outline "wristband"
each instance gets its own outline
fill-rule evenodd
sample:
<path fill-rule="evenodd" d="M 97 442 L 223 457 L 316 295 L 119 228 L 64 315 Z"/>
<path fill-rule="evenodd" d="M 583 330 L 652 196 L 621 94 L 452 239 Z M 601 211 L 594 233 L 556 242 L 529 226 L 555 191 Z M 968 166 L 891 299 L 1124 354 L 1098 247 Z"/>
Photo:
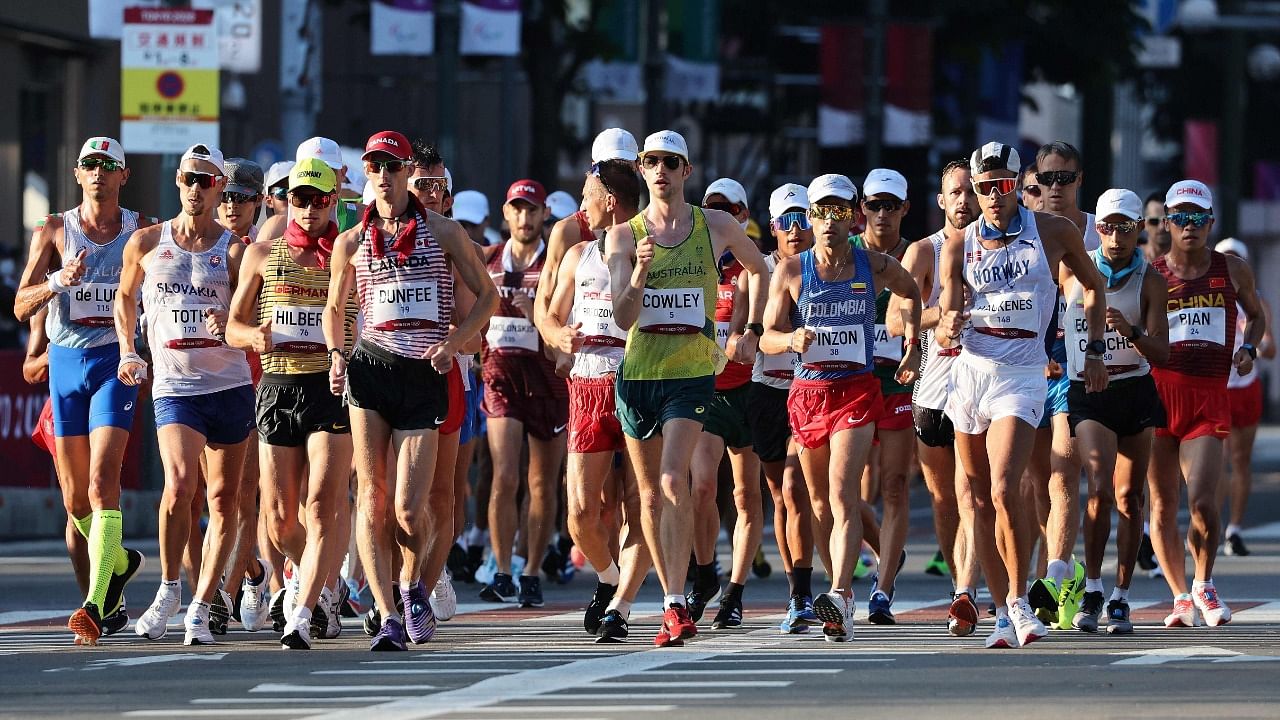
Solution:
<path fill-rule="evenodd" d="M 346 353 L 342 349 L 338 348 L 330 348 L 328 352 L 331 357 L 335 353 L 341 356 L 344 361 L 348 360 Z"/>
<path fill-rule="evenodd" d="M 1252 359 L 1256 360 L 1257 356 L 1257 350 L 1253 345 L 1248 343 L 1241 344 L 1241 349 L 1248 353 Z"/>
<path fill-rule="evenodd" d="M 61 269 L 47 274 L 48 287 L 54 294 L 63 294 L 69 292 L 72 287 L 62 284 L 60 279 Z"/>
<path fill-rule="evenodd" d="M 1085 358 L 1086 360 L 1099 361 L 1105 361 L 1105 355 L 1102 354 L 1086 353 Z"/>
<path fill-rule="evenodd" d="M 146 379 L 147 375 L 147 364 L 144 358 L 135 352 L 121 354 L 118 366 L 118 370 L 123 368 L 127 364 L 139 364 L 141 368 L 133 373 L 135 379 L 140 381 Z"/>
<path fill-rule="evenodd" d="M 905 342 L 907 347 L 921 347 L 921 341 L 919 337 L 908 338 Z"/>

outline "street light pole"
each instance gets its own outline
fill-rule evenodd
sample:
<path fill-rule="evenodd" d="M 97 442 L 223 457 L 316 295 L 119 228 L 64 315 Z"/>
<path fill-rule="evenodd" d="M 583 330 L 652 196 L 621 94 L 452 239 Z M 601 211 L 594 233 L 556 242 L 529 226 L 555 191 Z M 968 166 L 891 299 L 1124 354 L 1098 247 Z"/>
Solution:
<path fill-rule="evenodd" d="M 1244 33 L 1236 30 L 1225 30 L 1225 50 L 1223 59 L 1224 79 L 1223 107 L 1220 121 L 1219 182 L 1217 208 L 1221 234 L 1228 236 L 1237 234 L 1240 202 L 1243 194 L 1241 180 L 1244 170 L 1243 146 L 1245 139 L 1245 116 L 1247 100 L 1246 55 L 1246 39 Z M 1230 0 L 1223 3 L 1229 13 L 1239 10 L 1239 0 Z"/>

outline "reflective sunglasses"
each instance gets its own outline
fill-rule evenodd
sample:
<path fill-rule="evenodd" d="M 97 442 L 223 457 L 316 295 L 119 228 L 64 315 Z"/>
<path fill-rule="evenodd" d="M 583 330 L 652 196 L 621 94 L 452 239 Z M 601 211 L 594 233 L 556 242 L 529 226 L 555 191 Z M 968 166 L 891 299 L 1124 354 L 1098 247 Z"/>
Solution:
<path fill-rule="evenodd" d="M 91 170 L 99 167 L 106 172 L 112 172 L 123 169 L 125 167 L 124 163 L 115 160 L 96 158 L 83 158 L 78 162 L 78 166 L 82 169 Z"/>
<path fill-rule="evenodd" d="M 737 216 L 742 210 L 742 206 L 736 203 L 724 202 L 715 202 L 711 203 L 706 203 L 703 205 L 704 209 L 713 209 L 722 211 L 734 216 Z"/>
<path fill-rule="evenodd" d="M 184 186 L 189 187 L 197 185 L 202 189 L 208 189 L 214 185 L 220 176 L 208 173 L 192 171 L 184 171 L 181 175 L 181 181 Z"/>
<path fill-rule="evenodd" d="M 646 154 L 641 161 L 642 165 L 646 168 L 655 168 L 660 162 L 667 170 L 674 171 L 681 167 L 683 160 L 680 156 L 672 155 L 659 156 L 651 154 Z"/>
<path fill-rule="evenodd" d="M 409 165 L 408 161 L 392 159 L 383 161 L 369 160 L 364 161 L 365 169 L 367 174 L 381 174 L 385 172 L 389 174 L 396 174 L 404 170 Z"/>
<path fill-rule="evenodd" d="M 413 185 L 418 191 L 432 193 L 444 193 L 447 189 L 447 178 L 438 176 L 424 176 L 413 179 Z"/>
<path fill-rule="evenodd" d="M 899 200 L 885 199 L 879 199 L 875 200 L 867 200 L 863 201 L 863 206 L 868 213 L 877 213 L 882 211 L 895 212 L 903 207 L 903 202 Z"/>
<path fill-rule="evenodd" d="M 1038 172 L 1034 175 L 1038 183 L 1046 187 L 1050 187 L 1054 185 L 1065 186 L 1073 184 L 1078 178 L 1080 174 L 1079 171 L 1048 171 L 1044 172 Z"/>
<path fill-rule="evenodd" d="M 279 186 L 271 188 L 270 196 L 277 200 L 284 200 L 287 198 L 289 191 L 287 187 Z"/>
<path fill-rule="evenodd" d="M 1202 227 L 1209 223 L 1213 218 L 1213 212 L 1175 212 L 1167 215 L 1166 219 L 1173 224 L 1179 227 L 1185 227 L 1188 225 L 1192 225 L 1197 228 Z"/>
<path fill-rule="evenodd" d="M 807 230 L 811 229 L 811 225 L 805 212 L 801 211 L 794 211 L 782 214 L 777 218 L 771 221 L 770 225 L 773 230 L 784 232 L 790 232 L 793 228 L 797 228 L 801 230 Z"/>
<path fill-rule="evenodd" d="M 848 221 L 854 219 L 855 215 L 855 211 L 852 207 L 848 207 L 836 205 L 824 205 L 814 204 L 809 208 L 808 215 L 812 218 L 833 221 Z"/>
<path fill-rule="evenodd" d="M 1042 188 L 1038 185 L 1033 184 L 1031 185 L 1024 185 L 1022 192 L 1034 197 L 1040 197 L 1042 193 Z"/>
<path fill-rule="evenodd" d="M 1132 220 L 1118 223 L 1112 223 L 1100 221 L 1095 223 L 1095 228 L 1099 234 L 1106 235 L 1113 235 L 1117 233 L 1123 233 L 1127 234 L 1136 230 L 1142 225 L 1138 220 Z"/>
<path fill-rule="evenodd" d="M 234 204 L 249 203 L 257 200 L 258 195 L 228 191 L 223 193 L 222 202 Z"/>
<path fill-rule="evenodd" d="M 292 206 L 296 208 L 304 208 L 309 207 L 321 209 L 327 208 L 331 205 L 333 200 L 332 196 L 328 194 L 310 193 L 290 193 L 289 199 Z"/>
<path fill-rule="evenodd" d="M 1006 195 L 1015 190 L 1017 183 L 1017 178 L 997 178 L 985 180 L 971 180 L 971 183 L 978 195 L 985 196 L 989 196 L 993 190 L 1000 196 Z"/>

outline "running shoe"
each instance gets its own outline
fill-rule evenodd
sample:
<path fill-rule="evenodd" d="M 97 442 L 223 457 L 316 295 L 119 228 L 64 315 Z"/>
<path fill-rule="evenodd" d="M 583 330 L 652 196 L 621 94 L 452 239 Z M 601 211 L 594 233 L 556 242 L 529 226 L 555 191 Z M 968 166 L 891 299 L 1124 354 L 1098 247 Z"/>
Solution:
<path fill-rule="evenodd" d="M 779 627 L 780 631 L 784 634 L 802 634 L 808 632 L 810 625 L 808 620 L 801 617 L 802 610 L 804 606 L 805 598 L 792 596 L 788 602 L 786 615 Z M 810 606 L 810 612 L 812 612 L 811 604 Z"/>
<path fill-rule="evenodd" d="M 629 627 L 627 621 L 618 610 L 613 609 L 606 612 L 601 622 L 599 632 L 595 643 L 602 644 L 622 643 L 626 641 L 629 635 Z"/>
<path fill-rule="evenodd" d="M 1137 556 L 1137 563 L 1140 569 L 1150 572 L 1158 567 L 1158 562 L 1156 558 L 1149 533 L 1144 532 L 1141 539 L 1139 550 Z"/>
<path fill-rule="evenodd" d="M 973 598 L 967 591 L 954 594 L 953 599 L 948 611 L 948 632 L 954 637 L 964 637 L 974 633 L 978 622 L 978 610 Z"/>
<path fill-rule="evenodd" d="M 364 632 L 368 637 L 372 638 L 376 636 L 381 628 L 381 616 L 375 606 L 362 616 L 362 628 Z"/>
<path fill-rule="evenodd" d="M 479 594 L 480 599 L 488 602 L 501 603 L 513 603 L 519 595 L 519 590 L 515 585 L 510 574 L 496 573 L 493 577 L 492 582 L 486 585 Z"/>
<path fill-rule="evenodd" d="M 215 643 L 213 635 L 209 626 L 209 619 L 211 612 L 211 606 L 200 602 L 193 602 L 189 607 L 184 620 L 184 627 L 185 633 L 183 646 L 210 645 Z"/>
<path fill-rule="evenodd" d="M 219 586 L 215 592 L 209 607 L 208 625 L 210 632 L 216 635 L 226 635 L 231 616 L 231 612 L 234 602 L 228 593 Z"/>
<path fill-rule="evenodd" d="M 323 633 L 320 637 L 324 639 L 335 639 L 340 636 L 342 629 L 342 609 L 348 607 L 347 600 L 349 591 L 344 581 L 339 580 L 337 594 L 331 594 L 332 603 L 328 609 L 328 622 Z"/>
<path fill-rule="evenodd" d="M 450 571 L 451 577 L 455 578 L 466 583 L 475 583 L 474 568 L 470 567 L 466 550 L 455 542 L 450 548 L 446 563 L 446 568 Z"/>
<path fill-rule="evenodd" d="M 1179 627 L 1197 627 L 1198 623 L 1196 606 L 1191 595 L 1185 593 L 1175 597 L 1172 612 L 1163 620 L 1166 628 Z"/>
<path fill-rule="evenodd" d="M 129 618 L 125 604 L 123 602 L 119 609 L 114 613 L 102 619 L 101 627 L 103 637 L 113 635 L 125 629 L 129 623 Z"/>
<path fill-rule="evenodd" d="M 718 583 L 714 587 L 700 588 L 695 583 L 694 587 L 686 596 L 686 605 L 688 612 L 694 623 L 699 622 L 704 615 L 706 607 L 711 603 L 716 601 L 721 596 L 721 589 Z"/>
<path fill-rule="evenodd" d="M 941 551 L 938 550 L 924 568 L 924 572 L 930 575 L 943 577 L 950 575 L 950 570 Z"/>
<path fill-rule="evenodd" d="M 1056 628 L 1063 630 L 1072 629 L 1072 621 L 1081 608 L 1081 604 L 1085 590 L 1085 569 L 1083 565 L 1073 559 L 1074 573 L 1065 579 L 1060 590 L 1057 606 Z M 1101 612 L 1101 601 L 1097 607 Z"/>
<path fill-rule="evenodd" d="M 482 582 L 478 574 L 480 569 L 485 565 L 484 549 L 484 545 L 468 545 L 466 552 L 467 554 L 467 562 L 466 562 L 468 582 L 471 583 Z"/>
<path fill-rule="evenodd" d="M 287 617 L 285 611 L 285 604 L 286 588 L 282 587 L 272 595 L 268 611 L 269 616 L 272 621 L 274 631 L 281 632 L 287 622 Z"/>
<path fill-rule="evenodd" d="M 75 635 L 75 645 L 93 646 L 97 645 L 100 638 L 103 634 L 103 622 L 99 611 L 96 605 L 88 601 L 69 618 L 67 626 Z"/>
<path fill-rule="evenodd" d="M 1123 600 L 1111 600 L 1107 606 L 1107 614 L 1108 618 L 1107 633 L 1111 634 L 1124 635 L 1133 633 L 1133 627 L 1130 617 L 1130 609 L 1128 603 Z"/>
<path fill-rule="evenodd" d="M 1230 556 L 1236 556 L 1241 557 L 1248 556 L 1250 553 L 1243 540 L 1242 536 L 1238 533 L 1233 533 L 1226 536 L 1226 540 L 1225 553 Z"/>
<path fill-rule="evenodd" d="M 547 546 L 540 568 L 550 581 L 561 583 L 567 582 L 562 577 L 562 572 L 565 560 L 555 543 L 552 543 Z"/>
<path fill-rule="evenodd" d="M 863 555 L 860 555 L 853 571 L 853 580 L 859 580 L 867 576 L 871 571 L 871 563 L 873 562 Z"/>
<path fill-rule="evenodd" d="M 456 613 L 457 607 L 457 600 L 455 591 L 452 584 L 452 578 L 450 570 L 446 568 L 435 584 L 429 597 L 429 601 L 433 613 L 437 620 L 442 621 L 450 620 Z"/>
<path fill-rule="evenodd" d="M 892 591 L 889 595 L 876 587 L 870 596 L 868 607 L 868 622 L 879 625 L 896 625 L 896 619 L 891 609 L 892 601 Z"/>
<path fill-rule="evenodd" d="M 806 595 L 800 598 L 801 602 L 799 614 L 799 618 L 802 622 L 806 622 L 810 625 L 816 625 L 821 622 L 814 610 L 814 602 L 811 596 Z"/>
<path fill-rule="evenodd" d="M 371 642 L 371 651 L 407 651 L 405 630 L 401 623 L 394 619 L 387 619 L 373 638 Z"/>
<path fill-rule="evenodd" d="M 402 588 L 400 592 L 405 608 L 405 630 L 410 641 L 415 644 L 423 644 L 431 640 L 435 633 L 437 622 L 431 607 L 424 584 L 419 580 L 412 585 L 406 590 Z"/>
<path fill-rule="evenodd" d="M 685 640 L 696 636 L 697 630 L 688 610 L 684 606 L 673 605 L 664 611 L 663 620 L 659 632 L 655 638 L 655 646 L 662 647 L 675 647 L 682 646 Z"/>
<path fill-rule="evenodd" d="M 1047 578 L 1036 579 L 1032 584 L 1028 593 L 1029 602 L 1039 620 L 1046 625 L 1055 624 L 1058 618 L 1058 600 L 1060 593 L 1060 589 L 1054 580 Z"/>
<path fill-rule="evenodd" d="M 984 646 L 989 649 L 1011 649 L 1020 647 L 1018 636 L 1008 615 L 997 617 L 993 631 L 984 641 Z"/>
<path fill-rule="evenodd" d="M 540 608 L 544 606 L 544 599 L 539 576 L 521 576 L 518 601 L 521 608 Z"/>
<path fill-rule="evenodd" d="M 586 632 L 593 635 L 599 634 L 601 629 L 602 621 L 607 612 L 608 605 L 616 594 L 617 586 L 601 582 L 597 582 L 596 588 L 590 601 L 585 611 L 583 624 Z"/>
<path fill-rule="evenodd" d="M 772 567 L 766 558 L 762 547 L 758 548 L 752 564 L 752 571 L 755 576 L 762 579 L 770 576 L 772 572 Z"/>
<path fill-rule="evenodd" d="M 1207 586 L 1193 591 L 1193 599 L 1195 606 L 1199 611 L 1207 626 L 1215 627 L 1227 624 L 1231 619 L 1231 611 L 1224 602 L 1222 602 L 1214 586 Z"/>
<path fill-rule="evenodd" d="M 170 619 L 178 614 L 181 603 L 181 591 L 177 589 L 171 594 L 166 593 L 163 584 L 149 607 L 138 619 L 135 624 L 135 634 L 153 640 L 162 639 L 167 632 L 167 626 Z"/>
<path fill-rule="evenodd" d="M 559 581 L 563 584 L 569 583 L 576 575 L 579 566 L 575 563 L 573 550 L 577 547 L 566 537 L 562 537 L 559 542 L 558 548 L 561 559 L 561 565 Z"/>
<path fill-rule="evenodd" d="M 329 628 L 329 616 L 332 606 L 332 592 L 326 587 L 322 587 L 321 592 L 316 604 L 312 609 L 312 614 L 310 622 L 310 628 L 311 636 L 315 638 L 322 638 Z"/>
<path fill-rule="evenodd" d="M 140 571 L 145 565 L 145 557 L 139 551 L 124 547 L 128 564 L 126 570 L 118 575 L 113 573 L 109 581 L 103 604 L 107 611 L 106 615 L 109 617 L 117 613 L 123 603 L 123 592 L 125 587 Z"/>
<path fill-rule="evenodd" d="M 726 595 L 721 598 L 718 610 L 711 624 L 711 629 L 730 629 L 742 627 L 743 611 L 741 598 L 730 597 Z"/>
<path fill-rule="evenodd" d="M 310 622 L 300 622 L 299 618 L 295 617 L 286 624 L 280 641 L 282 649 L 307 650 L 312 648 Z"/>
<path fill-rule="evenodd" d="M 241 627 L 250 632 L 255 632 L 262 629 L 270 618 L 271 603 L 269 597 L 269 586 L 267 579 L 270 574 L 267 561 L 262 561 L 264 572 L 259 583 L 255 584 L 250 578 L 245 578 L 242 583 L 241 599 L 239 605 Z"/>
<path fill-rule="evenodd" d="M 824 638 L 827 642 L 845 642 L 851 639 L 853 635 L 853 597 L 846 598 L 839 592 L 826 592 L 818 596 L 814 603 L 814 611 L 816 615 L 824 624 L 823 628 Z"/>
<path fill-rule="evenodd" d="M 1045 625 L 1038 619 L 1027 600 L 1021 599 L 1009 607 L 1009 618 L 1012 623 L 1017 636 L 1018 646 L 1026 646 L 1046 636 L 1048 632 Z"/>
<path fill-rule="evenodd" d="M 1094 633 L 1098 631 L 1100 617 L 1103 611 L 1104 601 L 1103 593 L 1098 591 L 1085 592 L 1079 609 L 1072 618 L 1072 627 L 1087 633 Z"/>

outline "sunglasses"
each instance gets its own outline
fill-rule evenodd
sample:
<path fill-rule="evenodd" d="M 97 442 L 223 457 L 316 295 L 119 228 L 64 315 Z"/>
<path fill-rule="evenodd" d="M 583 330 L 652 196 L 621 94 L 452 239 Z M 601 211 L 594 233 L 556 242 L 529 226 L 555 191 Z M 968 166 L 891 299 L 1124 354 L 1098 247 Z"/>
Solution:
<path fill-rule="evenodd" d="M 1150 217 L 1146 217 L 1145 221 L 1147 225 L 1152 227 L 1157 226 L 1161 223 L 1164 218 L 1160 216 L 1152 216 Z"/>
<path fill-rule="evenodd" d="M 656 156 L 658 155 L 646 154 L 641 161 L 642 165 L 646 168 L 655 168 L 658 164 L 662 164 L 667 170 L 674 171 L 681 167 L 683 159 L 676 155 Z"/>
<path fill-rule="evenodd" d="M 327 194 L 311 193 L 290 193 L 289 199 L 292 206 L 299 209 L 310 207 L 320 209 L 328 208 L 332 203 L 333 199 L 331 195 Z"/>
<path fill-rule="evenodd" d="M 259 196 L 255 194 L 248 194 L 228 191 L 223 193 L 222 202 L 225 203 L 237 204 L 255 202 Z"/>
<path fill-rule="evenodd" d="M 1038 183 L 1046 187 L 1051 187 L 1054 185 L 1065 186 L 1073 184 L 1078 178 L 1080 174 L 1078 171 L 1048 171 L 1044 172 L 1038 172 L 1034 175 Z"/>
<path fill-rule="evenodd" d="M 191 171 L 184 171 L 181 175 L 181 182 L 186 187 L 191 187 L 197 185 L 202 189 L 207 189 L 212 187 L 221 176 L 208 173 Z"/>
<path fill-rule="evenodd" d="M 596 162 L 591 165 L 589 174 L 597 178 L 604 190 L 606 194 L 611 195 L 615 194 L 605 180 L 601 172 L 602 166 L 602 162 Z"/>
<path fill-rule="evenodd" d="M 997 178 L 985 180 L 971 180 L 971 183 L 974 188 L 976 193 L 981 196 L 989 196 L 993 190 L 1000 196 L 1006 195 L 1012 192 L 1016 188 L 1017 182 L 1017 178 Z"/>
<path fill-rule="evenodd" d="M 422 176 L 413 180 L 413 186 L 419 191 L 431 193 L 439 193 L 447 190 L 447 178 L 434 176 Z"/>
<path fill-rule="evenodd" d="M 270 188 L 270 196 L 277 200 L 285 200 L 288 195 L 288 188 L 283 186 Z"/>
<path fill-rule="evenodd" d="M 903 202 L 898 200 L 882 199 L 877 200 L 864 200 L 863 205 L 865 210 L 870 213 L 877 213 L 882 211 L 895 212 L 903 207 Z"/>
<path fill-rule="evenodd" d="M 853 220 L 855 216 L 855 212 L 852 207 L 848 207 L 836 205 L 821 205 L 815 204 L 809 209 L 808 214 L 811 218 L 823 220 L 836 221 L 836 222 Z"/>
<path fill-rule="evenodd" d="M 795 228 L 802 230 L 807 230 L 811 229 L 811 225 L 805 212 L 801 211 L 793 211 L 781 215 L 770 223 L 772 229 L 777 231 L 788 232 Z"/>
<path fill-rule="evenodd" d="M 742 210 L 742 206 L 736 203 L 724 202 L 716 202 L 712 203 L 706 203 L 702 206 L 706 209 L 713 209 L 722 211 L 732 215 L 737 216 Z"/>
<path fill-rule="evenodd" d="M 106 172 L 112 172 L 123 169 L 125 167 L 124 163 L 115 160 L 95 158 L 86 158 L 79 161 L 78 166 L 82 169 L 91 170 L 99 167 Z"/>
<path fill-rule="evenodd" d="M 1033 185 L 1024 185 L 1022 192 L 1034 197 L 1040 197 L 1042 193 L 1042 189 L 1041 186 L 1032 184 Z"/>
<path fill-rule="evenodd" d="M 1197 228 L 1202 227 L 1209 223 L 1213 218 L 1212 212 L 1175 212 L 1167 215 L 1166 219 L 1173 224 L 1179 227 L 1184 227 L 1191 225 Z"/>
<path fill-rule="evenodd" d="M 408 161 L 400 160 L 387 160 L 383 161 L 369 160 L 364 161 L 365 169 L 367 174 L 381 174 L 385 172 L 389 174 L 396 174 L 404 170 L 409 165 Z"/>
<path fill-rule="evenodd" d="M 1104 235 L 1113 235 L 1117 233 L 1121 233 L 1126 234 L 1137 230 L 1141 225 L 1139 221 L 1134 220 L 1118 223 L 1112 223 L 1100 221 L 1095 223 L 1095 227 L 1098 233 Z"/>

